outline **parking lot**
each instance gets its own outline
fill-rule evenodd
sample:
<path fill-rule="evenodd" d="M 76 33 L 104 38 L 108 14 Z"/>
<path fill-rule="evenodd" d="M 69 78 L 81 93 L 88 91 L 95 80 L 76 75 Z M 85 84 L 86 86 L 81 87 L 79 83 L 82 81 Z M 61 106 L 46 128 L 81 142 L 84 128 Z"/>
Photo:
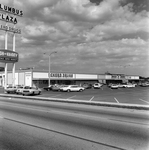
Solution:
<path fill-rule="evenodd" d="M 67 92 L 49 91 L 43 91 L 41 95 L 38 96 L 42 97 L 57 98 L 58 98 L 70 100 L 76 100 L 93 101 L 103 102 L 118 103 L 134 104 L 145 105 L 149 105 L 149 87 L 140 87 L 140 86 L 133 88 L 125 88 L 113 89 L 106 87 L 108 86 L 104 86 L 100 89 L 87 89 L 82 92 Z"/>
<path fill-rule="evenodd" d="M 82 92 L 65 92 L 51 91 L 47 91 L 43 90 L 41 94 L 42 95 L 37 95 L 40 97 L 54 98 L 72 100 L 78 100 L 91 101 L 112 103 L 127 104 L 132 104 L 145 105 L 149 105 L 149 87 L 140 87 L 140 86 L 133 88 L 125 88 L 113 89 L 109 88 L 106 86 L 102 86 L 102 88 L 100 89 L 86 89 Z M 0 90 L 0 93 L 4 93 L 2 87 Z"/>

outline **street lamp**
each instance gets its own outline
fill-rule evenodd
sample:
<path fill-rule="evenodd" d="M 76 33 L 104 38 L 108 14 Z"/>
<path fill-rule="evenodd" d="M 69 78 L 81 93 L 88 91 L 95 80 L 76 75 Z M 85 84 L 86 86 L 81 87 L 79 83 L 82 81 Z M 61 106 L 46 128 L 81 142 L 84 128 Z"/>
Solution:
<path fill-rule="evenodd" d="M 51 64 L 50 60 L 50 56 L 55 53 L 57 53 L 57 51 L 54 51 L 50 53 L 49 56 L 49 75 L 48 73 L 49 80 L 49 87 L 50 85 L 50 64 Z M 44 54 L 46 54 L 45 52 Z"/>

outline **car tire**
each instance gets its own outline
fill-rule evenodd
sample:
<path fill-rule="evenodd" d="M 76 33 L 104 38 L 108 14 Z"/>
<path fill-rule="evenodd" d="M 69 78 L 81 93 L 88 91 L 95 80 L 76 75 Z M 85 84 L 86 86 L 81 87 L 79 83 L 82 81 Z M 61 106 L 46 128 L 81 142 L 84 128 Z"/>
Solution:
<path fill-rule="evenodd" d="M 70 89 L 68 89 L 67 92 L 70 92 Z"/>
<path fill-rule="evenodd" d="M 82 92 L 84 90 L 80 89 L 79 92 Z"/>

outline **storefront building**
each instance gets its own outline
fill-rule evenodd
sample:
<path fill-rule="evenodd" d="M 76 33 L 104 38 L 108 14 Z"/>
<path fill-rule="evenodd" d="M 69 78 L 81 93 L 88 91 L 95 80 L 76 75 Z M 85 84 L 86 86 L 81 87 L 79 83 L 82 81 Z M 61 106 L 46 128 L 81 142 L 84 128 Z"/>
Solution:
<path fill-rule="evenodd" d="M 93 84 L 99 82 L 104 84 L 115 83 L 123 83 L 128 82 L 135 83 L 139 83 L 140 80 L 138 75 L 133 75 L 115 74 L 93 74 L 87 73 L 89 74 L 83 73 L 77 73 L 59 72 L 51 72 L 50 77 L 50 82 L 52 85 L 55 84 L 66 84 L 64 85 L 76 84 L 81 85 L 85 83 Z M 16 70 L 15 75 L 15 85 L 35 86 L 42 88 L 43 87 L 48 86 L 49 79 L 48 75 L 48 71 L 32 70 Z M 3 87 L 4 87 L 5 83 L 5 76 L 4 72 L 1 72 L 0 75 L 0 86 Z M 10 85 L 13 83 L 12 72 L 8 72 L 7 77 L 7 84 Z"/>

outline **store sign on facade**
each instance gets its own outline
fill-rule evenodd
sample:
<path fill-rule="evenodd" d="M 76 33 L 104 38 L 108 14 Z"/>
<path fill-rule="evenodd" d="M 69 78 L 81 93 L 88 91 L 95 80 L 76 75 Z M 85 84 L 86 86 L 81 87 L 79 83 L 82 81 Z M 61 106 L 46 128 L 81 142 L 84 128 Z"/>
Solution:
<path fill-rule="evenodd" d="M 19 59 L 18 54 L 18 53 L 13 51 L 7 50 L 0 50 L 0 62 L 11 63 L 18 62 L 18 57 Z"/>
<path fill-rule="evenodd" d="M 73 74 L 69 73 L 52 73 L 51 72 L 50 77 L 57 78 L 73 78 Z"/>
<path fill-rule="evenodd" d="M 111 78 L 114 79 L 125 79 L 125 75 L 111 75 Z"/>

